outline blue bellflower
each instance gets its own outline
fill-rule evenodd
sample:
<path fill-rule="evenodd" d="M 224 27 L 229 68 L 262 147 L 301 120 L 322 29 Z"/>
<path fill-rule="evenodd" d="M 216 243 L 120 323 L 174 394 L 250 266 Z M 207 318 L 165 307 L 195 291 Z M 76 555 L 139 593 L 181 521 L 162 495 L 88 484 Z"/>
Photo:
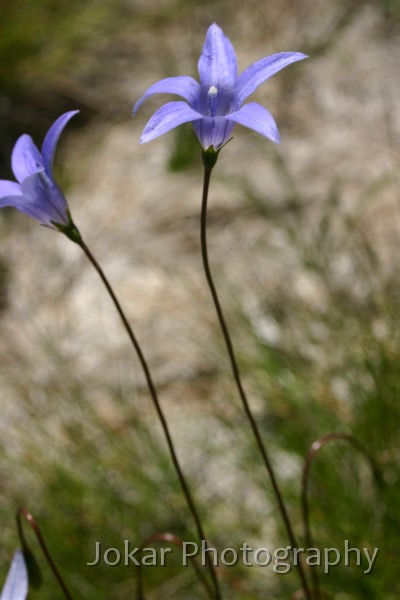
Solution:
<path fill-rule="evenodd" d="M 228 141 L 236 124 L 245 126 L 278 143 L 280 138 L 276 123 L 268 110 L 259 104 L 254 102 L 243 104 L 256 88 L 270 77 L 291 63 L 307 58 L 305 54 L 294 52 L 283 52 L 266 57 L 252 64 L 238 76 L 236 55 L 233 46 L 218 25 L 213 24 L 208 29 L 203 49 L 198 64 L 200 83 L 188 76 L 169 77 L 158 82 L 151 86 L 136 103 L 133 109 L 133 115 L 145 100 L 157 93 L 170 93 L 181 97 L 186 101 L 173 101 L 169 102 L 156 111 L 145 127 L 140 142 L 146 143 L 186 122 L 192 122 L 196 134 L 204 150 L 211 149 L 217 150 Z"/>
<path fill-rule="evenodd" d="M 22 551 L 17 549 L 14 555 L 13 560 L 0 596 L 0 600 L 25 600 L 28 593 L 28 573 Z"/>
<path fill-rule="evenodd" d="M 10 206 L 36 220 L 43 225 L 55 229 L 69 228 L 71 223 L 67 202 L 63 194 L 54 179 L 52 170 L 54 156 L 59 138 L 68 121 L 79 111 L 70 111 L 59 117 L 50 128 L 46 135 L 40 152 L 29 135 L 24 134 L 17 140 L 12 153 L 12 169 L 17 182 L 4 180 L 0 180 L 0 208 Z"/>

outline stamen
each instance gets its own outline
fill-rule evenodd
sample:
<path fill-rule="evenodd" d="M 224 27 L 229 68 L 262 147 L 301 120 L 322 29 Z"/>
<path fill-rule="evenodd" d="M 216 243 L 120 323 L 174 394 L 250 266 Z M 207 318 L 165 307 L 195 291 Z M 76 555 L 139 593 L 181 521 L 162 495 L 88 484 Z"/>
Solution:
<path fill-rule="evenodd" d="M 218 88 L 214 85 L 209 88 L 207 95 L 208 103 L 208 108 L 209 116 L 215 117 L 213 116 L 215 116 L 217 112 L 218 102 Z"/>

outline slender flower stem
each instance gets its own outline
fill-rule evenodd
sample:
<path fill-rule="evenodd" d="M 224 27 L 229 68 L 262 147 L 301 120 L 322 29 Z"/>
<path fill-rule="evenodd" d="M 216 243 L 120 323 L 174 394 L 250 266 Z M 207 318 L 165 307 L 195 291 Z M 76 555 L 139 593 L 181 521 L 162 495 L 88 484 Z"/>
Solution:
<path fill-rule="evenodd" d="M 21 517 L 25 518 L 31 526 L 35 534 L 46 560 L 54 575 L 67 600 L 72 600 L 72 597 L 50 553 L 40 528 L 33 516 L 26 510 L 20 507 L 17 512 L 16 516 L 18 532 L 22 547 L 24 552 L 28 551 L 28 545 L 26 541 L 22 526 Z"/>
<path fill-rule="evenodd" d="M 209 266 L 206 231 L 207 227 L 207 207 L 209 187 L 212 169 L 216 162 L 218 154 L 203 151 L 204 176 L 201 215 L 201 249 L 203 264 L 207 281 L 212 297 L 228 353 L 235 382 L 245 413 L 250 425 L 265 466 L 267 470 L 284 524 L 292 547 L 297 548 L 297 544 L 287 510 L 270 460 L 254 417 L 251 410 L 247 397 L 242 384 L 239 370 L 232 342 Z M 303 588 L 308 600 L 312 600 L 305 573 L 301 561 L 299 561 L 298 570 Z"/>
<path fill-rule="evenodd" d="M 88 259 L 99 275 L 108 293 L 112 300 L 132 344 L 136 352 L 143 370 L 149 391 L 158 417 L 166 439 L 173 465 L 177 474 L 181 488 L 195 523 L 199 539 L 204 541 L 207 548 L 208 546 L 201 521 L 187 482 L 179 462 L 168 424 L 160 403 L 154 382 L 151 375 L 149 367 L 140 345 L 114 292 L 107 278 L 99 264 L 81 237 L 76 241 L 81 247 Z M 215 600 L 221 600 L 221 594 L 215 569 L 213 563 L 207 557 L 207 563 L 213 583 Z"/>

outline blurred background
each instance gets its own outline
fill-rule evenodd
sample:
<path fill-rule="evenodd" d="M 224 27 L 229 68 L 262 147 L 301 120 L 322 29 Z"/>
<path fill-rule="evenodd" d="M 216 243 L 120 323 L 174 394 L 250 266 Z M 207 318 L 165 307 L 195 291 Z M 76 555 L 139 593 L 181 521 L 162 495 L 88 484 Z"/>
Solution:
<path fill-rule="evenodd" d="M 319 579 L 326 598 L 395 600 L 399 597 L 400 319 L 400 186 L 398 166 L 400 157 L 400 0 L 284 0 L 212 1 L 77 0 L 0 0 L 0 178 L 10 178 L 10 155 L 17 136 L 28 131 L 39 145 L 50 124 L 66 110 L 81 109 L 63 134 L 56 159 L 56 176 L 67 196 L 76 223 L 114 285 L 150 363 L 184 468 L 192 486 L 211 541 L 216 547 L 278 547 L 288 545 L 264 471 L 240 407 L 204 277 L 199 254 L 199 217 L 202 177 L 199 148 L 188 124 L 143 147 L 138 143 L 144 124 L 167 97 L 150 99 L 132 120 L 131 107 L 148 86 L 166 75 L 197 75 L 197 62 L 208 26 L 215 20 L 235 45 L 240 71 L 259 58 L 279 51 L 303 51 L 311 57 L 276 74 L 252 97 L 269 108 L 281 129 L 282 143 L 278 146 L 237 126 L 234 140 L 222 151 L 210 188 L 209 255 L 250 399 L 282 485 L 301 545 L 305 544 L 300 505 L 300 484 L 306 454 L 313 441 L 333 431 L 353 435 L 364 444 L 379 466 L 384 485 L 376 485 L 366 460 L 350 445 L 338 440 L 321 450 L 311 467 L 310 516 L 316 546 L 343 548 L 345 538 L 354 546 L 380 549 L 372 574 L 364 575 L 361 567 L 338 566 Z M 195 532 L 177 483 L 137 360 L 102 285 L 77 246 L 10 209 L 0 213 L 0 468 L 1 496 L 0 583 L 4 578 L 18 539 L 13 515 L 19 505 L 34 513 L 75 599 L 133 598 L 136 573 L 128 567 L 88 567 L 97 540 L 105 547 L 121 547 L 125 538 L 137 545 L 151 533 L 169 531 L 187 540 L 195 540 Z M 271 569 L 238 567 L 219 569 L 226 597 L 290 599 L 298 588 L 297 574 L 275 575 Z M 146 599 L 205 598 L 191 570 L 179 568 L 179 556 L 172 568 L 145 571 Z M 43 572 L 43 586 L 30 597 L 47 600 L 62 597 L 32 535 L 27 533 Z"/>

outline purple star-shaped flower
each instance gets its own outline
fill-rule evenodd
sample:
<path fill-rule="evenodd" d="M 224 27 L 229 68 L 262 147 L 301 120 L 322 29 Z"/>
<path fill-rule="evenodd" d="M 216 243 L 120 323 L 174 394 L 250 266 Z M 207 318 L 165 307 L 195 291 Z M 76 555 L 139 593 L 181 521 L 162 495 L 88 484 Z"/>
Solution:
<path fill-rule="evenodd" d="M 236 56 L 233 46 L 218 25 L 213 24 L 208 29 L 204 46 L 198 64 L 200 83 L 188 76 L 182 76 L 166 78 L 152 85 L 136 103 L 133 109 L 133 115 L 145 100 L 156 93 L 167 93 L 179 95 L 186 101 L 175 101 L 169 102 L 156 111 L 145 127 L 140 142 L 145 143 L 152 140 L 185 122 L 192 122 L 196 134 L 203 148 L 218 150 L 229 138 L 235 125 L 239 124 L 247 127 L 278 143 L 280 138 L 276 123 L 267 109 L 255 102 L 243 104 L 256 88 L 270 77 L 291 63 L 307 58 L 305 54 L 294 52 L 283 52 L 266 57 L 254 63 L 238 76 Z"/>
<path fill-rule="evenodd" d="M 80 111 L 70 111 L 59 117 L 50 128 L 46 135 L 40 152 L 30 136 L 26 134 L 21 135 L 15 144 L 12 154 L 12 169 L 18 183 L 13 181 L 0 180 L 0 208 L 10 206 L 31 217 L 43 225 L 56 229 L 70 227 L 71 221 L 66 200 L 54 179 L 52 171 L 54 156 L 59 138 L 68 121 Z"/>

